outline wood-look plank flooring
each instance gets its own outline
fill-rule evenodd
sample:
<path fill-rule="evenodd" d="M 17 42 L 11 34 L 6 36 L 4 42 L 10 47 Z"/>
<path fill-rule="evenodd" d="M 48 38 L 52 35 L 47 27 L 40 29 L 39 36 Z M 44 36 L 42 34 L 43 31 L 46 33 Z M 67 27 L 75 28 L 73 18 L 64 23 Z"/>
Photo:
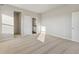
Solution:
<path fill-rule="evenodd" d="M 64 39 L 49 35 L 45 35 L 45 38 L 42 38 L 45 40 L 43 42 L 39 40 L 38 39 L 39 35 L 34 36 L 30 35 L 26 36 L 23 37 L 19 36 L 18 37 L 16 36 L 12 38 L 9 38 L 9 40 L 3 41 L 0 42 L 0 54 L 78 54 L 79 52 L 79 43 L 77 42 L 72 41 Z"/>

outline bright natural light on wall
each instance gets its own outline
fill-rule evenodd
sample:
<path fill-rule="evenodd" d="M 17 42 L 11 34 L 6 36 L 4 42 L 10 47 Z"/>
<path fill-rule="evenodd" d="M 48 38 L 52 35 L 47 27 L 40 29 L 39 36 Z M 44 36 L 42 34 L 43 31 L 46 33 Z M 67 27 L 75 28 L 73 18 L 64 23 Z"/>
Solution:
<path fill-rule="evenodd" d="M 13 34 L 14 32 L 14 24 L 13 17 L 11 16 L 5 15 L 7 14 L 2 14 L 2 33 L 5 34 Z"/>

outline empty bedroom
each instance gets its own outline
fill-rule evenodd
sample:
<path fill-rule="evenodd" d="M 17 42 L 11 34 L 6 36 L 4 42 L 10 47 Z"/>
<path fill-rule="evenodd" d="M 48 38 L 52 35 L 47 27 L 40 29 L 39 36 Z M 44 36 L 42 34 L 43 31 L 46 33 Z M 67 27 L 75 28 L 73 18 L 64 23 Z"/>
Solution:
<path fill-rule="evenodd" d="M 0 4 L 0 54 L 79 54 L 79 4 Z"/>

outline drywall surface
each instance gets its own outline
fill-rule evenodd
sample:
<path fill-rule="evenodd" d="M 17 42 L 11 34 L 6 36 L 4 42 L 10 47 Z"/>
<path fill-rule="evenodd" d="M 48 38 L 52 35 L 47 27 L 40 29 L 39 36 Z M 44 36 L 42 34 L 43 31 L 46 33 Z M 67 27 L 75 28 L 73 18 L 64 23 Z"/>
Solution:
<path fill-rule="evenodd" d="M 14 34 L 14 13 L 16 10 L 17 12 L 21 12 L 21 34 L 24 35 L 24 30 L 27 30 L 24 28 L 24 23 L 27 24 L 29 20 L 29 19 L 26 22 L 24 22 L 25 17 L 24 16 L 36 17 L 39 18 L 39 14 L 28 11 L 27 10 L 23 10 L 9 5 L 5 5 L 1 7 L 1 11 L 0 12 L 2 13 L 0 15 L 1 15 L 1 18 L 3 14 L 4 16 L 7 16 L 7 18 L 6 18 L 8 20 L 9 19 L 11 21 L 10 23 L 11 23 L 11 26 L 13 26 L 12 28 L 10 28 L 10 31 L 3 31 L 3 32 L 1 31 L 2 33 L 5 32 L 9 34 Z M 1 20 L 3 20 L 5 17 L 2 18 Z M 29 32 L 30 34 L 32 31 Z M 2 25 L 2 23 L 1 24 Z M 1 28 L 3 30 L 2 28 Z M 31 27 L 30 27 L 31 28 Z M 28 32 L 28 31 L 27 31 Z"/>
<path fill-rule="evenodd" d="M 2 20 L 1 22 L 1 7 L 0 10 L 0 39 L 1 37 L 1 30 L 2 32 L 1 27 L 2 27 L 1 24 Z"/>
<path fill-rule="evenodd" d="M 72 15 L 72 40 L 75 41 L 79 42 L 79 11 L 77 12 L 73 12 Z"/>
<path fill-rule="evenodd" d="M 38 35 L 41 31 L 40 32 L 41 28 L 41 18 L 40 17 L 36 17 L 36 21 L 37 29 L 36 30 Z"/>
<path fill-rule="evenodd" d="M 24 29 L 23 32 L 24 30 L 24 35 L 31 35 L 32 33 L 32 18 L 29 16 L 27 16 L 25 15 L 23 20 L 24 24 L 23 25 Z"/>
<path fill-rule="evenodd" d="M 72 30 L 71 32 L 72 28 L 72 11 L 69 10 L 72 10 L 68 7 L 61 7 L 59 8 L 58 8 L 54 10 L 52 10 L 46 13 L 42 14 L 42 21 L 41 22 L 42 26 L 46 28 L 46 33 L 49 34 L 53 35 L 67 39 L 71 39 L 72 37 Z"/>

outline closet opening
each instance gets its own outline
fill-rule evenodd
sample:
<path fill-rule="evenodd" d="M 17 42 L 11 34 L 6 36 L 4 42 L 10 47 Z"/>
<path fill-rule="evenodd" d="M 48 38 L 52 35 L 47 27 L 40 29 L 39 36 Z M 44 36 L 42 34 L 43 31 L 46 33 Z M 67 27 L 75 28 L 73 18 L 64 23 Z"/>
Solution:
<path fill-rule="evenodd" d="M 37 33 L 37 29 L 36 18 L 32 18 L 32 34 L 36 34 Z"/>
<path fill-rule="evenodd" d="M 21 35 L 21 12 L 16 12 L 15 10 L 14 15 L 14 35 Z"/>

